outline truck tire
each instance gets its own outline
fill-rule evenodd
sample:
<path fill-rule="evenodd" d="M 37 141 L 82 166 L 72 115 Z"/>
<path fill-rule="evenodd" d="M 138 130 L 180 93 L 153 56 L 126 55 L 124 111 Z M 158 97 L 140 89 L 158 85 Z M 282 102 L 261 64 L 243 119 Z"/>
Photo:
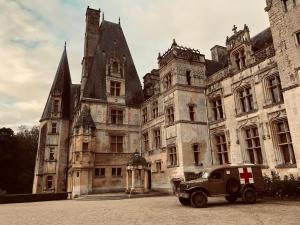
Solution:
<path fill-rule="evenodd" d="M 239 194 L 241 187 L 240 183 L 237 179 L 233 178 L 232 178 L 228 180 L 226 184 L 226 193 L 231 195 L 235 195 Z"/>
<path fill-rule="evenodd" d="M 189 198 L 185 198 L 179 197 L 179 201 L 183 206 L 187 206 L 191 205 L 191 200 Z"/>
<path fill-rule="evenodd" d="M 242 194 L 243 201 L 247 204 L 252 204 L 256 203 L 257 198 L 257 194 L 254 188 L 250 187 L 246 188 L 245 188 Z"/>
<path fill-rule="evenodd" d="M 196 208 L 202 208 L 206 207 L 207 203 L 207 196 L 204 192 L 200 191 L 196 191 L 192 193 L 191 198 L 191 205 Z"/>

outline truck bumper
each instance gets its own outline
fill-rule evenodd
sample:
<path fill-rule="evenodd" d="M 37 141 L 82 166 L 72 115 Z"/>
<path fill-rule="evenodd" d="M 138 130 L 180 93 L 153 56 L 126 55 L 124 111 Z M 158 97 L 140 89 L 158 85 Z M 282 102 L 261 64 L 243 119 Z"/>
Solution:
<path fill-rule="evenodd" d="M 190 198 L 189 193 L 177 193 L 177 195 L 176 193 L 177 197 L 185 198 L 189 198 L 189 196 Z"/>

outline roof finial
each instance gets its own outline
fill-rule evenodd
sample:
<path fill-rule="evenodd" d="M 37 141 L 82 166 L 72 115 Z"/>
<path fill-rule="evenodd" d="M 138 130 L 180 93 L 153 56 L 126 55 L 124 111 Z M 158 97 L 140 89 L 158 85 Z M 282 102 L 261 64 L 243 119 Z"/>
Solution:
<path fill-rule="evenodd" d="M 232 31 L 235 33 L 237 33 L 237 27 L 238 26 L 234 25 Z"/>
<path fill-rule="evenodd" d="M 118 21 L 119 25 L 121 25 L 121 20 L 119 16 L 119 23 Z"/>
<path fill-rule="evenodd" d="M 102 19 L 104 22 L 105 18 L 105 15 L 103 11 L 102 15 Z"/>
<path fill-rule="evenodd" d="M 65 40 L 64 47 L 66 50 L 66 42 Z"/>
<path fill-rule="evenodd" d="M 161 58 L 161 53 L 159 51 L 158 56 L 157 60 L 158 59 L 159 61 L 162 57 Z"/>
<path fill-rule="evenodd" d="M 173 38 L 172 48 L 173 46 L 177 46 L 177 44 L 175 38 Z"/>

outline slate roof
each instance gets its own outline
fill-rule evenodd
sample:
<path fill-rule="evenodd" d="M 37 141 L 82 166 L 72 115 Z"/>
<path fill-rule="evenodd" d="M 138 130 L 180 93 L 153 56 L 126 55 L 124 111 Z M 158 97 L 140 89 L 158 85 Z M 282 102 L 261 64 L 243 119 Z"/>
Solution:
<path fill-rule="evenodd" d="M 258 51 L 268 46 L 273 43 L 273 40 L 271 31 L 270 27 L 255 35 L 255 36 L 251 38 L 252 50 L 254 51 Z"/>
<path fill-rule="evenodd" d="M 64 47 L 64 50 L 60 60 L 56 74 L 49 94 L 46 105 L 45 107 L 41 118 L 40 121 L 42 121 L 51 117 L 52 108 L 53 104 L 53 96 L 55 95 L 59 95 L 62 97 L 61 108 L 62 108 L 61 113 L 62 113 L 61 117 L 64 119 L 69 119 L 70 115 L 70 105 L 71 79 L 69 67 L 67 54 L 66 47 Z"/>
<path fill-rule="evenodd" d="M 76 127 L 85 126 L 95 127 L 95 124 L 93 119 L 90 113 L 90 111 L 87 106 L 84 106 L 82 110 L 76 123 Z"/>
<path fill-rule="evenodd" d="M 206 75 L 209 76 L 222 69 L 226 67 L 228 65 L 224 65 L 216 61 L 206 59 Z"/>
<path fill-rule="evenodd" d="M 131 155 L 127 163 L 128 166 L 147 166 L 148 164 L 145 158 L 143 157 L 136 151 L 135 153 Z"/>
<path fill-rule="evenodd" d="M 112 58 L 115 58 L 122 62 L 125 60 L 125 91 L 126 95 L 125 99 L 126 105 L 140 105 L 143 101 L 143 94 L 141 84 L 138 75 L 125 38 L 124 34 L 120 25 L 115 23 L 110 22 L 103 20 L 100 26 L 99 31 L 99 39 L 97 47 L 95 51 L 94 57 L 91 69 L 83 93 L 83 97 L 88 98 L 92 98 L 107 101 L 106 90 L 106 84 L 105 80 L 106 74 L 106 62 Z"/>

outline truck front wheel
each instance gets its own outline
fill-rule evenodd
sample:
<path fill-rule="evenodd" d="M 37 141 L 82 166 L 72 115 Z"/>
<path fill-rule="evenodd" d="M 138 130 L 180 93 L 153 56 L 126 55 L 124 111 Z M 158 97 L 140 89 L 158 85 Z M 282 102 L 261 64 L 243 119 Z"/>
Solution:
<path fill-rule="evenodd" d="M 191 205 L 196 208 L 202 208 L 206 207 L 207 203 L 207 196 L 204 192 L 200 191 L 196 191 L 192 193 L 191 198 Z"/>

